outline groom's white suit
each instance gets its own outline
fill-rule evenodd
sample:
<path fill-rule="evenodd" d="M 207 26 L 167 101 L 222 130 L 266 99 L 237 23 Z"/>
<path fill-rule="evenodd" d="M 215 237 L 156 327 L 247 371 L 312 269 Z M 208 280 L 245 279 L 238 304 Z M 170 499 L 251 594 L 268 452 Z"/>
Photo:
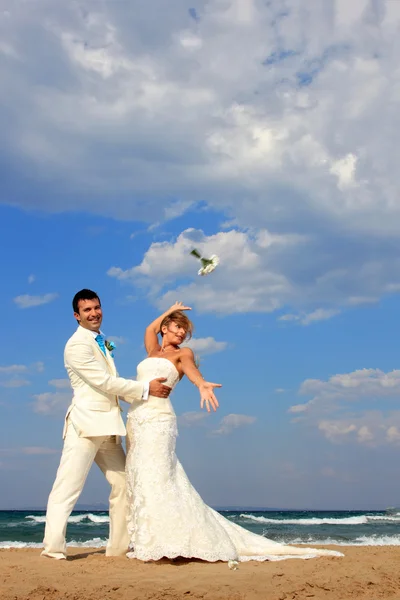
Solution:
<path fill-rule="evenodd" d="M 64 356 L 65 364 L 73 390 L 73 398 L 66 415 L 63 435 L 64 439 L 64 446 L 59 468 L 48 502 L 43 555 L 59 559 L 66 558 L 66 547 L 65 536 L 68 519 L 82 490 L 89 470 L 94 460 L 100 468 L 111 485 L 110 506 L 110 532 L 106 555 L 111 556 L 124 554 L 129 546 L 126 519 L 125 455 L 119 436 L 124 436 L 126 432 L 119 404 L 119 396 L 129 403 L 135 400 L 145 399 L 148 392 L 148 384 L 118 377 L 113 359 L 107 349 L 104 354 L 95 340 L 96 334 L 80 325 L 77 330 L 66 344 Z"/>

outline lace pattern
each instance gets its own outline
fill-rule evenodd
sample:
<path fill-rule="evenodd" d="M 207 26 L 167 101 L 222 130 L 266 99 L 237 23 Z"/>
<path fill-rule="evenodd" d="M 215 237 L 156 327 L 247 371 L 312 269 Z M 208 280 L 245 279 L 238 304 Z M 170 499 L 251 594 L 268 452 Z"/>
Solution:
<path fill-rule="evenodd" d="M 175 417 L 143 423 L 131 417 L 128 421 L 129 449 L 127 460 L 127 480 L 129 503 L 128 527 L 131 550 L 128 556 L 145 560 L 157 560 L 163 557 L 173 558 L 178 556 L 195 557 L 210 561 L 237 559 L 235 549 L 228 536 L 219 528 L 212 510 L 204 510 L 205 505 L 190 483 L 175 453 L 177 430 Z"/>
<path fill-rule="evenodd" d="M 127 425 L 128 447 L 126 466 L 127 484 L 129 503 L 128 528 L 130 539 L 130 549 L 128 557 L 147 561 L 178 557 L 197 558 L 212 562 L 218 561 L 279 560 L 287 558 L 310 558 L 323 555 L 341 555 L 332 551 L 293 547 L 282 545 L 250 532 L 231 522 L 205 504 L 190 482 L 175 453 L 177 430 L 176 416 L 165 404 L 156 402 L 139 403 L 129 412 Z M 173 364 L 163 358 L 148 358 L 139 365 L 138 378 L 150 380 L 164 375 L 172 388 L 178 382 L 179 376 Z"/>

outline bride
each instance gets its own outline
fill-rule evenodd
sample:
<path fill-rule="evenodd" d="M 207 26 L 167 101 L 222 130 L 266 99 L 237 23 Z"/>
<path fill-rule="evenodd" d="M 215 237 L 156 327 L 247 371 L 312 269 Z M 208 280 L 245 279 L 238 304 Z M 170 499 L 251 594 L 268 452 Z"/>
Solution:
<path fill-rule="evenodd" d="M 128 528 L 130 539 L 128 557 L 146 561 L 156 561 L 164 557 L 171 559 L 177 557 L 196 558 L 211 562 L 220 561 L 279 560 L 289 558 L 310 558 L 320 556 L 342 556 L 339 552 L 283 545 L 251 532 L 233 523 L 205 504 L 190 482 L 175 454 L 177 431 L 176 417 L 170 398 L 163 399 L 150 396 L 147 402 L 139 401 L 133 403 L 129 411 L 127 424 L 128 446 L 126 469 L 129 509 Z M 138 366 L 138 380 L 145 381 L 159 377 L 166 377 L 165 384 L 173 389 L 185 375 L 199 389 L 202 408 L 217 410 L 218 404 L 213 389 L 222 385 L 205 381 L 196 366 L 192 349 L 179 347 L 192 333 L 192 323 L 182 311 L 191 309 L 179 301 L 147 327 L 145 334 L 145 345 L 148 356 Z M 159 344 L 158 333 L 163 340 Z"/>

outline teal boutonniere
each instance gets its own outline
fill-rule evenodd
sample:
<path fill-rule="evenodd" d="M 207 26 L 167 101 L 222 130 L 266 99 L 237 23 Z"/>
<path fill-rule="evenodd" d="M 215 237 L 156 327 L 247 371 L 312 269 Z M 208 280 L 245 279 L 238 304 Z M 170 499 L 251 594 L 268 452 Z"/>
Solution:
<path fill-rule="evenodd" d="M 110 353 L 113 358 L 114 356 L 114 351 L 116 347 L 115 343 L 112 341 L 105 340 L 105 346 Z"/>

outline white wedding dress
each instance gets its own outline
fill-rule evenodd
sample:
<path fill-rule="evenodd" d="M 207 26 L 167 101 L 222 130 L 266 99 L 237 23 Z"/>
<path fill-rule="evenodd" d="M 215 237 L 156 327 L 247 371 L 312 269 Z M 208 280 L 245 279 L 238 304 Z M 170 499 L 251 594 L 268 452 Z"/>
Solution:
<path fill-rule="evenodd" d="M 130 541 L 128 557 L 147 561 L 179 557 L 196 558 L 212 562 L 219 561 L 280 560 L 290 558 L 311 558 L 319 556 L 343 556 L 338 552 L 308 548 L 300 548 L 283 545 L 251 532 L 233 523 L 205 504 L 190 482 L 175 454 L 177 431 L 176 416 L 169 398 L 163 399 L 150 396 L 147 402 L 134 402 L 129 410 L 127 423 L 128 449 L 126 468 L 129 507 L 128 526 Z M 179 375 L 173 363 L 166 358 L 148 357 L 138 365 L 138 380 L 148 381 L 158 377 L 167 377 L 166 385 L 174 388 L 179 381 Z"/>

